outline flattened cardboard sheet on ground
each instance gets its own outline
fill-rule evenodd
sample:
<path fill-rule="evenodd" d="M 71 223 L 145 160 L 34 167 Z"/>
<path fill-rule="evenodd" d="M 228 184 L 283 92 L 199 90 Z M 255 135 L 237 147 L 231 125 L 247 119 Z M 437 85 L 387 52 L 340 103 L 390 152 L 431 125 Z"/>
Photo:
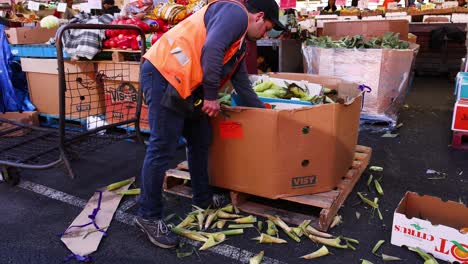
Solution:
<path fill-rule="evenodd" d="M 104 234 L 104 233 L 100 231 L 92 224 L 81 228 L 76 226 L 81 226 L 93 221 L 89 216 L 93 214 L 93 210 L 98 207 L 99 197 L 100 196 L 99 192 L 95 192 L 95 193 L 88 202 L 83 210 L 73 222 L 62 237 L 61 239 L 66 246 L 76 255 L 83 256 L 87 256 L 96 251 Z M 95 222 L 98 227 L 104 231 L 107 230 L 112 220 L 114 214 L 123 196 L 117 193 L 119 192 L 128 190 L 129 186 L 134 182 L 135 178 L 132 178 L 132 180 L 129 184 L 125 185 L 118 189 L 111 191 L 107 191 L 105 187 L 101 188 L 102 194 L 100 209 L 95 216 Z"/>

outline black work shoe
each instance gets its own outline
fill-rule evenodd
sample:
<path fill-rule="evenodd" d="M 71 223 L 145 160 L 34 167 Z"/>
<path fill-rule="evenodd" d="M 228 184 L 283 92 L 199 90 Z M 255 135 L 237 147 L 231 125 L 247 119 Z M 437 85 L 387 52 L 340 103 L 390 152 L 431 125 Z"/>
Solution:
<path fill-rule="evenodd" d="M 194 205 L 203 209 L 208 209 L 206 208 L 214 209 L 218 209 L 223 207 L 227 205 L 230 201 L 228 194 L 223 194 L 219 193 L 221 194 L 213 194 L 212 199 L 207 201 L 203 203 L 194 203 Z"/>
<path fill-rule="evenodd" d="M 134 223 L 146 234 L 151 242 L 155 245 L 162 248 L 172 248 L 178 245 L 178 237 L 172 233 L 163 220 L 148 220 L 138 216 L 134 217 Z"/>
<path fill-rule="evenodd" d="M 212 204 L 213 208 L 217 208 L 218 209 L 223 207 L 230 203 L 230 199 L 229 195 L 224 193 L 219 193 L 221 194 L 213 194 L 212 200 Z"/>

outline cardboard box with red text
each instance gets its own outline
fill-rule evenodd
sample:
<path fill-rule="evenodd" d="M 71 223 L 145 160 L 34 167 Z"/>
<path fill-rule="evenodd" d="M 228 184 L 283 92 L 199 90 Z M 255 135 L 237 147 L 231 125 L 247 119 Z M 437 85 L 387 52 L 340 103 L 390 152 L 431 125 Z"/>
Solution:
<path fill-rule="evenodd" d="M 461 234 L 460 229 L 468 227 L 468 208 L 463 204 L 451 201 L 446 202 L 436 197 L 426 195 L 422 196 L 413 192 L 407 192 L 401 201 L 394 214 L 391 239 L 392 244 L 398 246 L 418 247 L 424 251 L 431 254 L 436 258 L 451 262 L 468 263 L 468 254 L 456 246 L 456 243 L 468 251 L 468 234 Z"/>
<path fill-rule="evenodd" d="M 126 121 L 135 117 L 136 113 L 138 91 L 140 88 L 139 80 L 140 64 L 131 64 L 125 63 L 119 64 L 107 62 L 99 62 L 97 65 L 97 71 L 104 75 L 103 82 L 105 94 L 106 121 L 110 124 Z M 149 130 L 148 117 L 148 107 L 143 99 L 140 118 L 140 130 Z"/>
<path fill-rule="evenodd" d="M 275 110 L 244 107 L 237 107 L 226 110 L 228 117 L 220 114 L 212 120 L 213 134 L 213 141 L 210 151 L 209 163 L 210 185 L 273 199 L 284 197 L 329 191 L 335 188 L 339 182 L 349 169 L 354 156 L 358 133 L 361 98 L 357 84 L 341 80 L 337 78 L 303 74 L 283 73 L 269 75 L 275 78 L 286 79 L 290 81 L 299 81 L 304 80 L 337 89 L 338 94 L 348 99 L 346 104 L 329 104 L 303 107 L 296 109 Z"/>

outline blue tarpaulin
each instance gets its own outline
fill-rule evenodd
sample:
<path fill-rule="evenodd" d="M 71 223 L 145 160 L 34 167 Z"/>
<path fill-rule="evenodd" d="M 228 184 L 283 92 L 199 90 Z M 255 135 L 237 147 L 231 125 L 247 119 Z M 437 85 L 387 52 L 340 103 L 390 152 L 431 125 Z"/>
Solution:
<path fill-rule="evenodd" d="M 21 67 L 17 62 L 13 62 L 10 47 L 7 40 L 3 25 L 0 25 L 0 48 L 1 46 L 0 55 L 0 112 L 14 112 L 31 111 L 35 109 L 29 99 L 28 89 L 25 74 L 22 72 Z"/>

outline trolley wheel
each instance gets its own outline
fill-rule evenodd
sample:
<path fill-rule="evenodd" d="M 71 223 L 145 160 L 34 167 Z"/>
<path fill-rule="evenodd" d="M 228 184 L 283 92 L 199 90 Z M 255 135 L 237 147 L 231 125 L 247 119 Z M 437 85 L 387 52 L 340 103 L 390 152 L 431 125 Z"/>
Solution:
<path fill-rule="evenodd" d="M 6 166 L 0 168 L 0 181 L 3 181 L 13 186 L 17 185 L 20 181 L 20 176 L 19 171 L 17 168 L 13 167 L 6 167 Z"/>

